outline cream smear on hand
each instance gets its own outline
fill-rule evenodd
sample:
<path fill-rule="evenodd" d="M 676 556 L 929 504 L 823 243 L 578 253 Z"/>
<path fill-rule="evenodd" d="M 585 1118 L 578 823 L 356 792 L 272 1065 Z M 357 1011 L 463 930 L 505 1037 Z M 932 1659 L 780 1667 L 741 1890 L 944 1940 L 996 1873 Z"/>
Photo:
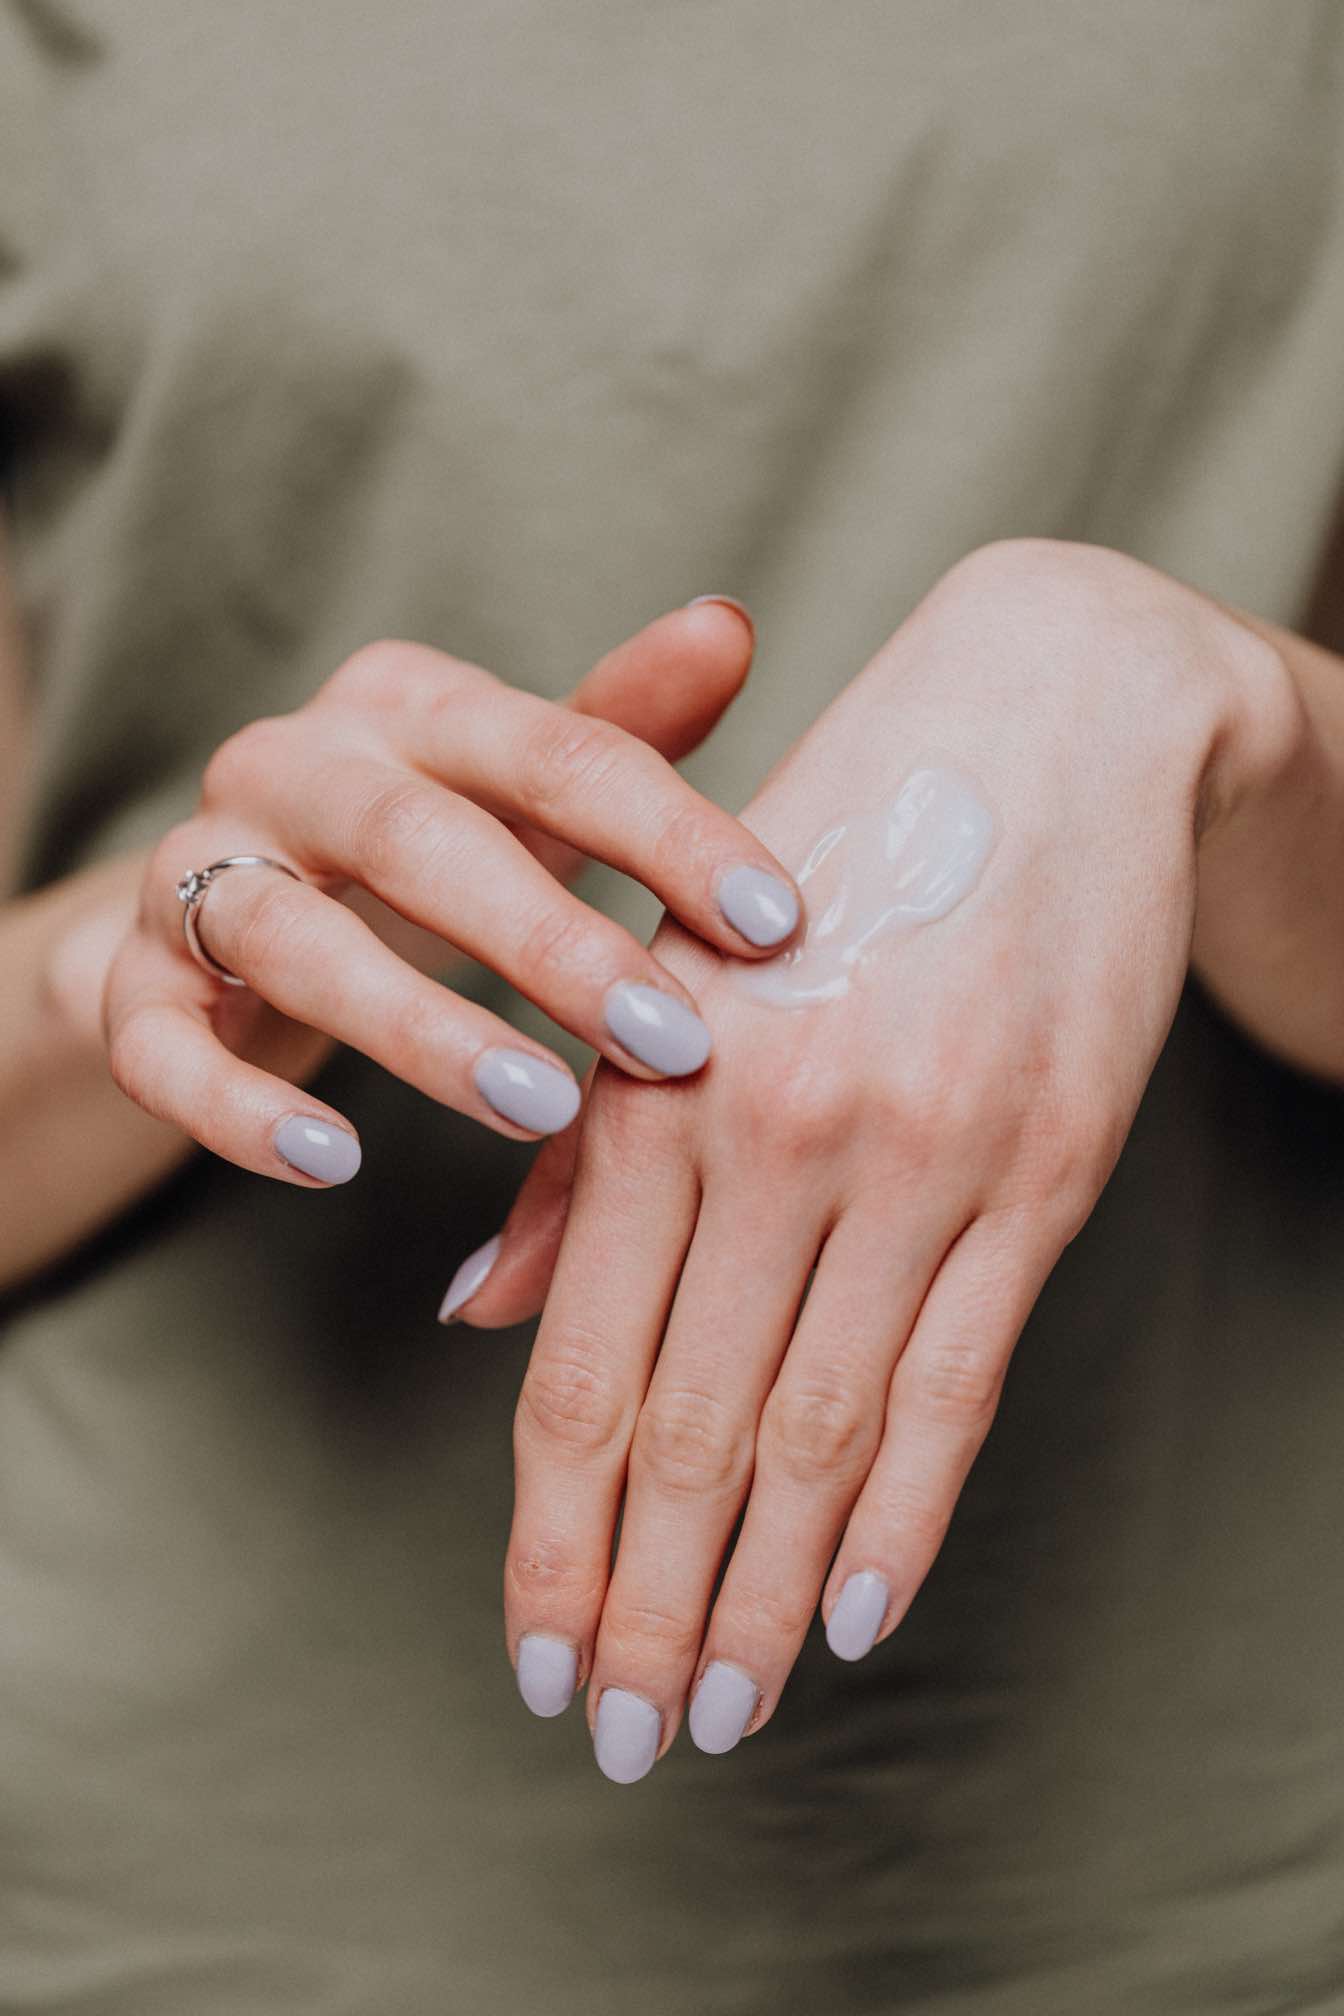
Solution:
<path fill-rule="evenodd" d="M 931 763 L 912 770 L 889 808 L 855 815 L 828 829 L 815 844 L 796 878 L 804 893 L 808 924 L 799 943 L 767 962 L 738 966 L 740 984 L 755 998 L 781 1007 L 799 1007 L 844 996 L 856 969 L 890 936 L 946 916 L 974 890 L 996 843 L 996 817 L 973 779 L 955 768 Z"/>

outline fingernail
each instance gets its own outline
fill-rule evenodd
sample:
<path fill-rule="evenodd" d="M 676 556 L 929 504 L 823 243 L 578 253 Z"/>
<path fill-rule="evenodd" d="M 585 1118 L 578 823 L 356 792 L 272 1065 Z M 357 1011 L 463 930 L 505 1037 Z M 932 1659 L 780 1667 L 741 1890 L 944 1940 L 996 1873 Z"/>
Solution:
<path fill-rule="evenodd" d="M 718 886 L 718 905 L 731 926 L 754 947 L 776 946 L 792 935 L 798 924 L 800 913 L 799 901 L 792 888 L 779 878 L 758 868 L 744 865 L 731 870 L 722 877 Z"/>
<path fill-rule="evenodd" d="M 293 1115 L 281 1122 L 274 1131 L 273 1144 L 278 1154 L 289 1166 L 327 1184 L 336 1185 L 350 1180 L 361 1167 L 362 1153 L 359 1141 L 352 1133 L 305 1115 Z"/>
<path fill-rule="evenodd" d="M 604 1690 L 599 1701 L 594 1734 L 595 1757 L 599 1767 L 611 1781 L 623 1784 L 635 1782 L 647 1774 L 656 1759 L 661 1725 L 658 1712 L 649 1702 L 625 1690 L 611 1687 Z"/>
<path fill-rule="evenodd" d="M 693 607 L 708 603 L 716 603 L 731 609 L 744 621 L 754 640 L 755 636 L 755 624 L 750 612 L 741 601 L 734 597 L 722 594 L 705 594 L 693 598 L 686 606 Z"/>
<path fill-rule="evenodd" d="M 610 1033 L 638 1060 L 667 1076 L 682 1076 L 699 1070 L 706 1060 L 711 1048 L 710 1032 L 700 1017 L 674 998 L 644 983 L 624 982 L 610 989 L 605 1000 L 605 1020 Z"/>
<path fill-rule="evenodd" d="M 554 1717 L 563 1712 L 572 1700 L 577 1683 L 578 1657 L 576 1649 L 564 1641 L 540 1634 L 527 1634 L 519 1642 L 516 1675 L 520 1695 L 531 1711 L 539 1717 Z"/>
<path fill-rule="evenodd" d="M 493 1268 L 500 1249 L 502 1235 L 497 1234 L 469 1255 L 459 1266 L 450 1283 L 439 1310 L 438 1321 L 444 1325 L 454 1321 L 459 1310 L 479 1291 Z"/>
<path fill-rule="evenodd" d="M 884 1578 L 872 1571 L 861 1571 L 850 1576 L 843 1586 L 826 1628 L 827 1644 L 835 1655 L 847 1661 L 859 1660 L 871 1650 L 885 1618 L 890 1599 L 888 1586 Z"/>
<path fill-rule="evenodd" d="M 708 1666 L 690 1704 L 688 1724 L 692 1739 L 700 1750 L 709 1754 L 723 1754 L 733 1749 L 742 1738 L 755 1710 L 760 1695 L 756 1685 L 742 1670 L 721 1661 L 715 1661 Z"/>
<path fill-rule="evenodd" d="M 474 1072 L 475 1085 L 492 1108 L 504 1118 L 537 1134 L 552 1134 L 565 1128 L 577 1114 L 581 1096 L 578 1084 L 569 1073 L 531 1054 L 510 1048 L 497 1048 L 486 1051 L 478 1060 Z"/>

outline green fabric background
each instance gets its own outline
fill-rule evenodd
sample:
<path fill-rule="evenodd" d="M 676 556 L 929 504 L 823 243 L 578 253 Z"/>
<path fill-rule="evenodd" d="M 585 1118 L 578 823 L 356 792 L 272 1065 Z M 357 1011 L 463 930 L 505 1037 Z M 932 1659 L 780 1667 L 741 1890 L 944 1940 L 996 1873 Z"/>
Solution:
<path fill-rule="evenodd" d="M 1102 2016 L 1344 2007 L 1344 1464 L 1344 1102 L 1271 1064 L 1190 996 L 1103 1204 L 1046 1289 L 939 1569 L 895 1640 L 854 1670 L 810 1648 L 773 1726 L 727 1760 L 701 1758 L 685 1739 L 639 1789 L 611 1788 L 593 1768 L 580 1715 L 542 1726 L 519 1707 L 502 1649 L 497 1581 L 509 1503 L 508 1417 L 527 1341 L 441 1334 L 433 1310 L 456 1259 L 499 1222 L 521 1156 L 347 1058 L 323 1085 L 365 1137 L 360 1181 L 319 1200 L 204 1162 L 7 1313 L 0 1353 L 0 2008 L 9 2016 L 626 2016 Z M 234 725 L 301 700 L 347 651 L 380 632 L 421 636 L 556 693 L 620 634 L 698 591 L 744 595 L 761 622 L 754 687 L 692 774 L 735 804 L 949 563 L 992 536 L 1036 531 L 1115 544 L 1273 618 L 1301 616 L 1344 467 L 1344 9 L 1328 0 L 908 0 L 464 0 L 9 1 L 0 11 L 0 414 L 39 682 L 40 745 L 25 874 L 37 883 L 152 834 L 189 806 L 201 762 Z"/>

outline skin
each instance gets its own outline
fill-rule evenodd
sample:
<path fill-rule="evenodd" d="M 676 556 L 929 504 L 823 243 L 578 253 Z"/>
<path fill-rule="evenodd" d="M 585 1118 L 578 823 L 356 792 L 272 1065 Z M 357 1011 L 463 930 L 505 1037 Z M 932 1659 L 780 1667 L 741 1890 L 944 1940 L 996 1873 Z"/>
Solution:
<path fill-rule="evenodd" d="M 839 1001 L 787 1012 L 753 1001 L 727 962 L 666 921 L 654 948 L 695 994 L 715 1033 L 715 1056 L 698 1081 L 647 1087 L 598 1069 L 583 1120 L 541 1154 L 468 1321 L 516 1321 L 551 1285 L 516 1416 L 517 1499 L 504 1581 L 509 1654 L 532 1632 L 575 1646 L 591 1724 L 606 1687 L 632 1692 L 657 1709 L 665 1751 L 706 1666 L 721 1659 L 748 1676 L 759 1694 L 752 1729 L 769 1721 L 819 1601 L 827 1620 L 851 1574 L 879 1574 L 890 1592 L 878 1637 L 895 1630 L 937 1554 L 966 1474 L 992 1422 L 1013 1347 L 1048 1273 L 1093 1209 L 1129 1129 L 1192 961 L 1257 1034 L 1308 1067 L 1344 1077 L 1344 909 L 1331 868 L 1344 844 L 1344 665 L 1118 555 L 1042 542 L 1007 542 L 955 567 L 767 782 L 744 816 L 786 861 L 798 859 L 822 824 L 875 804 L 933 747 L 979 779 L 1003 828 L 976 892 L 938 924 L 894 938 Z M 712 1593 L 739 1514 L 743 1522 L 716 1601 Z"/>
<path fill-rule="evenodd" d="M 354 1133 L 345 1118 L 303 1089 L 338 1040 L 353 1044 L 432 1097 L 513 1138 L 535 1138 L 491 1109 L 473 1082 L 475 1060 L 499 1044 L 568 1070 L 557 1056 L 430 978 L 463 950 L 495 968 L 623 1071 L 653 1078 L 602 1026 L 604 990 L 629 979 L 689 1003 L 683 982 L 642 944 L 565 891 L 564 882 L 591 855 L 638 875 L 709 941 L 748 957 L 760 956 L 717 911 L 714 888 L 724 871 L 745 863 L 788 879 L 758 838 L 692 790 L 670 766 L 707 734 L 746 677 L 754 641 L 749 618 L 735 603 L 715 599 L 663 617 L 599 662 L 564 706 L 542 702 L 436 650 L 390 642 L 357 653 L 296 715 L 250 724 L 218 751 L 203 777 L 200 810 L 148 853 L 124 857 L 0 907 L 0 1182 L 17 1203 L 0 1216 L 0 1287 L 21 1281 L 109 1219 L 181 1162 L 196 1141 L 256 1172 L 308 1188 L 325 1187 L 281 1159 L 273 1140 L 276 1124 L 296 1112 Z M 199 917 L 206 949 L 250 984 L 228 989 L 187 955 L 175 885 L 181 871 L 239 851 L 288 860 L 308 879 L 235 871 L 211 887 Z M 9 623 L 0 653 L 5 758 L 19 774 L 26 733 L 17 626 Z"/>

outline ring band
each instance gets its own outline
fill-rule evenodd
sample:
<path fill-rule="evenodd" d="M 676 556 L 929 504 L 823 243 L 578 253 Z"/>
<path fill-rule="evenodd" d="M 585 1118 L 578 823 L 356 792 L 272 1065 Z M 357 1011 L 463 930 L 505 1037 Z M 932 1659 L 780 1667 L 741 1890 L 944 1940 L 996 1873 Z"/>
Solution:
<path fill-rule="evenodd" d="M 224 871 L 235 868 L 263 868 L 276 870 L 297 881 L 304 879 L 290 866 L 272 858 L 254 854 L 242 854 L 220 859 L 203 869 L 184 872 L 176 886 L 176 893 L 183 906 L 183 927 L 186 944 L 196 962 L 214 977 L 231 986 L 247 986 L 247 982 L 218 963 L 202 945 L 198 933 L 197 916 L 205 895 L 213 882 Z"/>

